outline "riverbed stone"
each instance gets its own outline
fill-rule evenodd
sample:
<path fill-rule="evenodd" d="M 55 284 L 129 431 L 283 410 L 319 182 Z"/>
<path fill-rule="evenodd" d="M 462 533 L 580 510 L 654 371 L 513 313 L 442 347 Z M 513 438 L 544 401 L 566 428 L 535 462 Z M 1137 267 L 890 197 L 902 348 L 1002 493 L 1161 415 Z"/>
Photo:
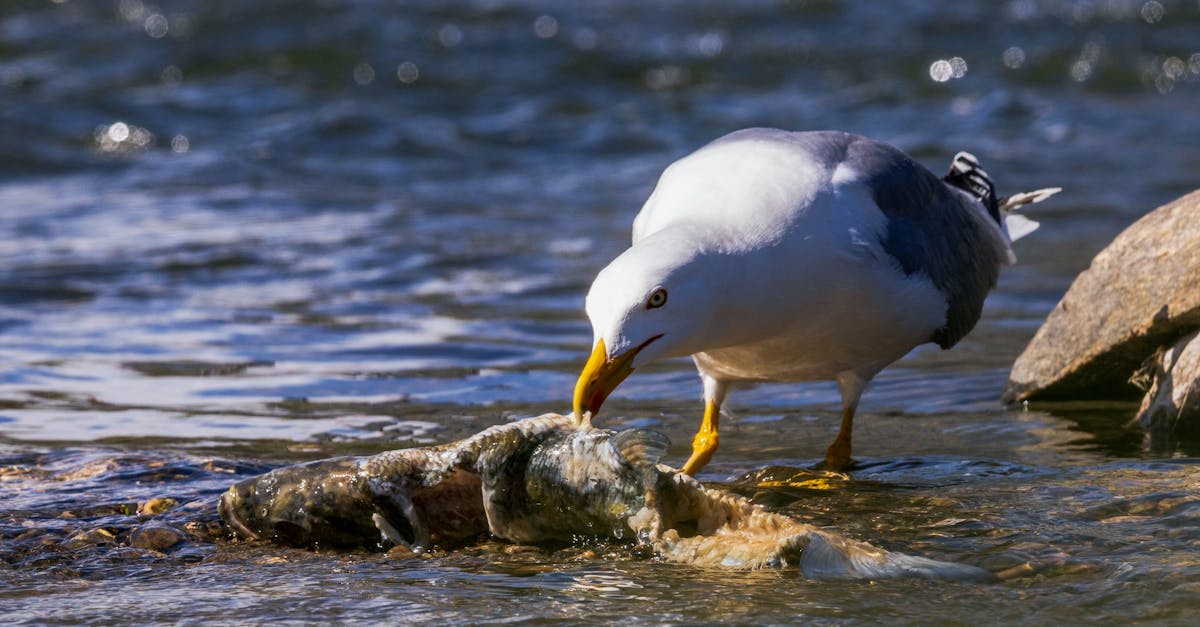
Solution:
<path fill-rule="evenodd" d="M 137 512 L 140 515 L 156 515 L 164 513 L 175 507 L 178 503 L 175 499 L 167 497 L 154 497 L 138 505 Z"/>
<path fill-rule="evenodd" d="M 1092 260 L 1091 266 L 1079 275 L 1014 364 L 1003 396 L 1006 402 L 1027 400 L 1136 399 L 1144 393 L 1129 380 L 1149 357 L 1200 327 L 1200 189 L 1154 210 L 1126 229 Z"/>
<path fill-rule="evenodd" d="M 159 551 L 163 551 L 183 541 L 187 537 L 185 533 L 168 525 L 158 522 L 149 522 L 134 530 L 130 537 L 130 547 Z"/>
<path fill-rule="evenodd" d="M 69 548 L 78 548 L 93 545 L 106 545 L 115 543 L 115 534 L 107 528 L 93 528 L 80 530 L 73 533 L 62 543 Z"/>

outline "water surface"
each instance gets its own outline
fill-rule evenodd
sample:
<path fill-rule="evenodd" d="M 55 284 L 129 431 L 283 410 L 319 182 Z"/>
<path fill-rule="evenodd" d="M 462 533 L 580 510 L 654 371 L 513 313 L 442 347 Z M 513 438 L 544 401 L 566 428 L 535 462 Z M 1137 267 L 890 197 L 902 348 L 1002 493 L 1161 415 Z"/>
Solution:
<path fill-rule="evenodd" d="M 698 621 L 1189 621 L 1200 598 L 1200 442 L 1143 443 L 1123 405 L 1003 407 L 997 400 L 1009 366 L 1074 277 L 1112 236 L 1145 212 L 1197 187 L 1200 145 L 1200 5 L 1182 1 L 843 2 L 646 3 L 615 0 L 571 7 L 551 2 L 33 2 L 6 2 L 0 20 L 0 606 L 15 623 L 143 621 L 214 622 L 577 620 Z M 976 330 L 950 353 L 924 346 L 882 374 L 864 398 L 854 436 L 861 467 L 846 481 L 815 485 L 802 480 L 836 433 L 838 402 L 833 384 L 767 385 L 731 397 L 719 457 L 702 476 L 774 509 L 897 550 L 973 564 L 1007 575 L 992 585 L 903 580 L 859 583 L 799 581 L 795 572 L 727 573 L 662 564 L 621 546 L 509 552 L 491 544 L 422 559 L 286 550 L 193 539 L 163 553 L 120 546 L 146 499 L 169 496 L 181 505 L 161 517 L 173 523 L 212 521 L 206 504 L 233 481 L 285 463 L 451 440 L 512 417 L 564 410 L 592 338 L 581 304 L 591 277 L 627 244 L 629 223 L 665 165 L 725 132 L 749 126 L 849 130 L 885 139 L 940 172 L 959 149 L 974 151 L 1004 192 L 1056 185 L 1067 191 L 1033 211 L 1043 228 L 1016 246 L 1021 263 L 1004 274 Z M 699 383 L 689 362 L 643 368 L 605 405 L 605 425 L 658 428 L 676 441 L 670 462 L 681 463 L 699 416 Z M 117 544 L 72 543 L 73 534 L 104 526 L 116 531 Z"/>

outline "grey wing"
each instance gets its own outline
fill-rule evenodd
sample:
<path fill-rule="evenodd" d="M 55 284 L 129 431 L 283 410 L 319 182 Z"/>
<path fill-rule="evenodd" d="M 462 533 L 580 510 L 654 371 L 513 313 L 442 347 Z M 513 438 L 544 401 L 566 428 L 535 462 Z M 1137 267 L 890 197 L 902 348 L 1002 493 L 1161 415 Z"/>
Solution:
<path fill-rule="evenodd" d="M 906 274 L 924 273 L 947 299 L 946 323 L 930 339 L 944 349 L 954 345 L 974 327 L 980 316 L 986 295 L 995 286 L 1000 270 L 1009 258 L 1009 249 L 1001 234 L 984 213 L 969 205 L 971 199 L 947 186 L 941 179 L 897 149 L 859 136 L 847 145 L 846 164 L 861 175 L 875 202 L 888 219 L 883 245 L 885 251 L 895 259 Z"/>

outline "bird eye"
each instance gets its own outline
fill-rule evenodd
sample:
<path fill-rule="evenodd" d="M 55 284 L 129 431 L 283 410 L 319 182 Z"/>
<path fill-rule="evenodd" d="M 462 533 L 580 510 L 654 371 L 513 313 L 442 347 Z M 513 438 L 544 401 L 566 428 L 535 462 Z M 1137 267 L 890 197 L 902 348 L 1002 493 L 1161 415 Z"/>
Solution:
<path fill-rule="evenodd" d="M 662 307 L 667 302 L 667 291 L 663 288 L 658 288 L 652 292 L 647 301 L 646 309 L 652 309 Z"/>

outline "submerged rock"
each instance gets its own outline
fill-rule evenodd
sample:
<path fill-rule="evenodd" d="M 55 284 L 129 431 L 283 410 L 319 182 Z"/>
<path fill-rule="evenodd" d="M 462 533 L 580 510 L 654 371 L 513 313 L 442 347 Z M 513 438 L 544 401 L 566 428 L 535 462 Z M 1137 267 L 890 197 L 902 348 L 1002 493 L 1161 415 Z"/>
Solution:
<path fill-rule="evenodd" d="M 158 515 L 166 512 L 178 505 L 176 500 L 168 497 L 156 497 L 148 500 L 138 505 L 137 512 L 140 515 Z"/>
<path fill-rule="evenodd" d="M 163 551 L 172 547 L 186 539 L 187 535 L 182 531 L 168 525 L 158 522 L 149 522 L 134 530 L 130 536 L 130 547 L 159 551 Z"/>
<path fill-rule="evenodd" d="M 1197 416 L 1196 402 L 1189 399 L 1200 394 L 1197 370 L 1182 339 L 1200 328 L 1200 189 L 1155 210 L 1131 225 L 1093 259 L 1091 266 L 1079 275 L 1013 366 L 1004 395 L 1007 402 L 1027 400 L 1136 399 L 1148 389 L 1139 417 L 1145 425 L 1174 411 L 1176 420 Z M 1157 360 L 1149 384 L 1140 387 L 1130 380 L 1150 360 Z"/>
<path fill-rule="evenodd" d="M 105 528 L 94 528 L 90 529 L 80 530 L 67 537 L 63 544 L 68 548 L 78 548 L 93 545 L 102 545 L 115 544 L 116 540 L 115 534 L 111 531 Z"/>

